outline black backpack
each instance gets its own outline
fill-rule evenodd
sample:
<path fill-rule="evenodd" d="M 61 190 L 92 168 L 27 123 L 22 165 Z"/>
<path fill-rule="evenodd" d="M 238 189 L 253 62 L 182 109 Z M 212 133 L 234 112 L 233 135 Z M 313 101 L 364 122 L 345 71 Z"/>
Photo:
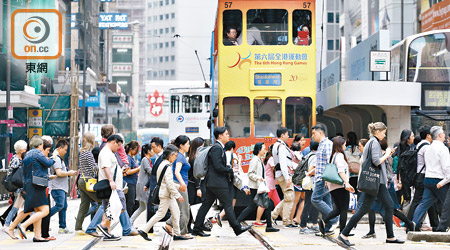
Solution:
<path fill-rule="evenodd" d="M 309 159 L 316 153 L 311 153 L 307 158 L 303 158 L 298 165 L 294 172 L 292 179 L 293 184 L 298 185 L 296 186 L 301 186 L 302 184 L 303 179 L 306 177 L 305 171 L 308 171 L 309 165 Z"/>
<path fill-rule="evenodd" d="M 399 155 L 398 165 L 397 167 L 398 171 L 400 174 L 402 182 L 403 182 L 408 186 L 410 186 L 414 184 L 416 178 L 417 172 L 417 154 L 423 146 L 429 145 L 429 143 L 423 143 L 420 147 L 410 150 L 406 151 Z"/>

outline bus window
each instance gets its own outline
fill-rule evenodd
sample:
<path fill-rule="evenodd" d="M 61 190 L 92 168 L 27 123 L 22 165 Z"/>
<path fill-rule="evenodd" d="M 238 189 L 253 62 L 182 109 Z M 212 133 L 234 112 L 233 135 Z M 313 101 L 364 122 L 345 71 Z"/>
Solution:
<path fill-rule="evenodd" d="M 446 33 L 436 33 L 417 38 L 411 42 L 408 52 L 408 67 L 407 80 L 413 82 L 421 82 L 425 83 L 434 82 L 448 82 L 450 78 L 450 55 L 446 45 L 447 39 Z"/>
<path fill-rule="evenodd" d="M 247 43 L 250 45 L 283 45 L 287 44 L 288 36 L 288 13 L 286 10 L 278 9 L 253 9 L 247 11 Z M 242 41 L 242 36 L 238 37 L 238 42 Z"/>
<path fill-rule="evenodd" d="M 187 95 L 183 95 L 182 97 L 183 105 L 183 109 L 185 113 L 201 113 L 202 111 L 202 96 L 200 95 L 191 95 L 193 96 Z"/>
<path fill-rule="evenodd" d="M 233 46 L 242 44 L 237 40 L 240 35 L 242 30 L 242 12 L 239 10 L 227 10 L 223 12 L 223 45 L 228 46 Z"/>
<path fill-rule="evenodd" d="M 281 99 L 273 99 L 266 98 L 262 99 L 254 99 L 254 117 L 255 137 L 276 137 L 276 132 L 278 128 L 282 126 L 281 119 Z"/>
<path fill-rule="evenodd" d="M 180 97 L 176 95 L 172 95 L 174 96 L 171 96 L 171 103 L 170 101 L 171 109 L 171 113 L 179 113 L 179 107 Z"/>
<path fill-rule="evenodd" d="M 311 98 L 307 97 L 290 97 L 286 99 L 286 105 L 285 109 L 286 115 L 286 127 L 290 130 L 295 134 L 301 133 L 305 135 L 305 137 L 309 137 L 310 133 L 311 119 L 312 102 Z"/>
<path fill-rule="evenodd" d="M 311 36 L 312 32 L 311 28 L 311 11 L 307 10 L 297 10 L 293 11 L 293 43 L 296 45 L 310 45 L 312 41 L 311 40 Z"/>
<path fill-rule="evenodd" d="M 237 138 L 242 137 L 250 137 L 250 100 L 246 97 L 228 97 L 223 99 L 223 110 L 224 124 L 227 128 L 230 133 L 230 136 Z"/>
<path fill-rule="evenodd" d="M 205 102 L 204 101 L 205 109 L 206 113 L 209 113 L 211 108 L 210 107 L 210 95 L 206 95 L 204 96 Z"/>

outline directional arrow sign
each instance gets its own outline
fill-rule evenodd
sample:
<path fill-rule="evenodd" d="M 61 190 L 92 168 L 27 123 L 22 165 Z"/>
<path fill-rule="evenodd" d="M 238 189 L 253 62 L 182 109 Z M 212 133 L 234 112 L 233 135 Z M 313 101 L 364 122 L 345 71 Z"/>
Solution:
<path fill-rule="evenodd" d="M 14 124 L 7 124 L 8 127 L 25 127 L 25 123 L 16 123 L 18 124 L 12 123 Z"/>
<path fill-rule="evenodd" d="M 0 120 L 0 124 L 14 124 L 15 122 L 15 120 Z"/>

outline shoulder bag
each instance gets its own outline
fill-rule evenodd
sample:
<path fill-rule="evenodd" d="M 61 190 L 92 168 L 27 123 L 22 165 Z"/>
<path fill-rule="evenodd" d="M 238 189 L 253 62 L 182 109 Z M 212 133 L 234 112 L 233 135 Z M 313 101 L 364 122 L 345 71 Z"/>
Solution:
<path fill-rule="evenodd" d="M 98 199 L 109 199 L 110 195 L 111 197 L 112 190 L 110 186 L 109 181 L 108 179 L 105 179 L 98 182 L 93 186 L 93 190 L 95 191 Z M 113 178 L 113 181 L 115 181 L 117 172 L 117 168 L 119 168 L 119 165 L 116 165 L 116 167 Z"/>
<path fill-rule="evenodd" d="M 377 196 L 380 184 L 380 174 L 381 168 L 373 165 L 372 159 L 372 155 L 371 148 L 372 150 L 373 140 L 368 146 L 368 151 L 367 156 L 364 161 L 361 167 L 361 172 L 358 180 L 357 189 L 362 192 L 366 193 L 373 196 Z"/>
<path fill-rule="evenodd" d="M 154 205 L 159 205 L 160 203 L 159 195 L 159 191 L 161 186 L 162 180 L 168 167 L 171 165 L 167 164 L 162 171 L 158 181 L 157 184 L 153 190 L 152 194 L 151 195 L 151 203 Z"/>
<path fill-rule="evenodd" d="M 337 166 L 334 164 L 334 160 L 336 156 L 336 153 L 333 157 L 332 162 L 326 165 L 322 175 L 322 179 L 328 182 L 340 185 L 342 185 L 344 182 L 338 172 Z"/>
<path fill-rule="evenodd" d="M 49 180 L 48 177 L 44 177 L 36 176 L 34 173 L 34 171 L 32 171 L 32 184 L 36 185 L 37 186 L 44 187 L 48 187 Z"/>

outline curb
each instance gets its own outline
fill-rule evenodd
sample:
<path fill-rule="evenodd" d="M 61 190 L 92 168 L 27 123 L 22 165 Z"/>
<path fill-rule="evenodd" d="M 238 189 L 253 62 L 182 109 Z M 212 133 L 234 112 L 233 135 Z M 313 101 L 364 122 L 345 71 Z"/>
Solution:
<path fill-rule="evenodd" d="M 409 232 L 407 235 L 407 240 L 418 242 L 420 241 L 433 242 L 450 242 L 450 233 L 442 232 Z"/>

